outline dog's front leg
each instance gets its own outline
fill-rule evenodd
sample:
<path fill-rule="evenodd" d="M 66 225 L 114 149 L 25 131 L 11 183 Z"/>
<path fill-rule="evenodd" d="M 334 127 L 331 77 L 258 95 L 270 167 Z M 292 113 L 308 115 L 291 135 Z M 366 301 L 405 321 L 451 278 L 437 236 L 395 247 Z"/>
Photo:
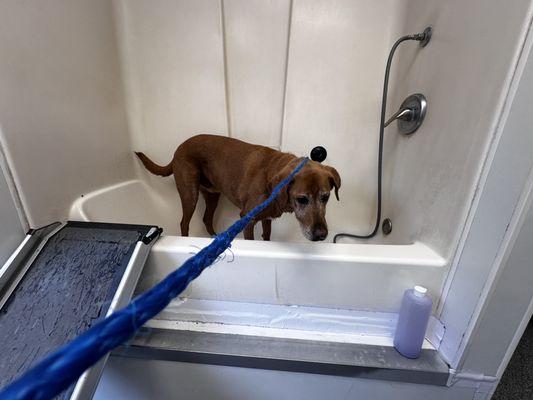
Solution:
<path fill-rule="evenodd" d="M 257 221 L 254 219 L 246 226 L 243 233 L 246 240 L 254 240 L 254 228 Z M 243 209 L 242 209 L 240 213 L 240 217 L 242 218 L 246 215 L 249 210 L 245 208 Z"/>
<path fill-rule="evenodd" d="M 257 221 L 253 221 L 249 223 L 244 230 L 244 238 L 247 240 L 254 240 L 254 229 L 256 222 Z"/>

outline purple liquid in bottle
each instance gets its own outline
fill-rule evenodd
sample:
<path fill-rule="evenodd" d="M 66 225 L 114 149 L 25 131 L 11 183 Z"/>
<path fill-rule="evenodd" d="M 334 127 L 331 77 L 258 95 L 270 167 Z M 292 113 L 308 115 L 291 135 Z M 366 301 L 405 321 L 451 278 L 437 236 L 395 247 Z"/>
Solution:
<path fill-rule="evenodd" d="M 394 346 L 399 353 L 409 358 L 418 358 L 420 354 L 432 307 L 432 300 L 427 294 L 427 289 L 420 286 L 415 286 L 415 288 L 406 290 L 403 297 L 394 338 Z"/>

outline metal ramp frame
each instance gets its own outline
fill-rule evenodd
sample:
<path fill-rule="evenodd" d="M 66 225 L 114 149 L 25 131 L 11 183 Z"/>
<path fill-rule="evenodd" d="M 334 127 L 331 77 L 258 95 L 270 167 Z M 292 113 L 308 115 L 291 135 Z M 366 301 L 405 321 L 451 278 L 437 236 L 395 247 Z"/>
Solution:
<path fill-rule="evenodd" d="M 30 230 L 23 241 L 0 270 L 0 336 L 2 340 L 0 346 L 0 387 L 6 385 L 46 355 L 86 330 L 92 325 L 128 303 L 131 298 L 153 243 L 160 236 L 162 229 L 156 226 L 117 224 L 69 221 L 65 223 L 57 222 L 39 229 Z M 57 398 L 75 400 L 90 399 L 94 393 L 107 359 L 107 356 L 81 376 L 77 382 Z"/>

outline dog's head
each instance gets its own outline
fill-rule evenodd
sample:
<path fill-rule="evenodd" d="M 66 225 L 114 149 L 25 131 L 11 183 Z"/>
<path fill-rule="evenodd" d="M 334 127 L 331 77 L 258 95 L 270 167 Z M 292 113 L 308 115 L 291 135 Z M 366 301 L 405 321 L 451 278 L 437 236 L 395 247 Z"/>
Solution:
<path fill-rule="evenodd" d="M 287 188 L 278 196 L 277 201 L 278 205 L 283 211 L 294 212 L 303 233 L 306 238 L 312 241 L 321 241 L 327 238 L 328 232 L 327 222 L 325 218 L 326 206 L 330 197 L 330 191 L 334 189 L 335 196 L 339 201 L 338 191 L 341 185 L 341 180 L 337 171 L 332 167 L 326 166 L 314 161 L 309 161 L 294 178 Z M 290 163 L 270 182 L 271 190 L 282 180 L 284 180 L 302 159 L 297 159 Z"/>

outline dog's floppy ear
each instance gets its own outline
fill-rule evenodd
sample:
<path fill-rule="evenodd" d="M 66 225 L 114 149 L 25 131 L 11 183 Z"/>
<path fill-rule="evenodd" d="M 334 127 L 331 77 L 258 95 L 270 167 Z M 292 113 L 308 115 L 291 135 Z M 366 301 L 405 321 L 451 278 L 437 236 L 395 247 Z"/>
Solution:
<path fill-rule="evenodd" d="M 339 199 L 338 191 L 341 186 L 341 179 L 339 174 L 335 168 L 328 166 L 324 166 L 328 172 L 330 176 L 329 178 L 331 187 L 333 189 L 334 187 L 335 191 L 335 195 L 338 201 Z"/>
<path fill-rule="evenodd" d="M 292 171 L 298 164 L 299 160 L 294 160 L 286 165 L 285 167 L 268 182 L 268 195 L 270 195 L 274 189 L 283 179 L 287 178 Z M 289 196 L 290 182 L 279 194 L 276 199 L 276 203 L 282 212 L 290 209 L 290 201 Z"/>

